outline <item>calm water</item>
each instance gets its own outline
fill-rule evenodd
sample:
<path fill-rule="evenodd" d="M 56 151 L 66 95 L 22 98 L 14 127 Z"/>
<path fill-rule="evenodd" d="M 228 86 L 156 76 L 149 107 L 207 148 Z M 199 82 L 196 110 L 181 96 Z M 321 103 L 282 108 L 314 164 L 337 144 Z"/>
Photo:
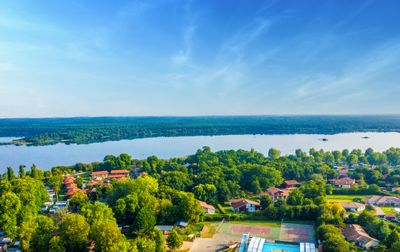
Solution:
<path fill-rule="evenodd" d="M 307 152 L 312 147 L 317 149 L 332 150 L 352 149 L 357 148 L 364 150 L 369 147 L 377 151 L 383 151 L 391 147 L 400 147 L 400 133 L 344 133 L 346 134 L 326 135 L 298 134 L 296 135 L 241 135 L 219 136 L 175 137 L 144 138 L 146 139 L 127 140 L 83 145 L 78 145 L 74 144 L 70 145 L 60 144 L 49 146 L 30 147 L 24 146 L 0 146 L 0 173 L 5 172 L 7 166 L 11 166 L 16 170 L 19 165 L 23 164 L 29 167 L 34 163 L 39 167 L 43 169 L 49 169 L 54 166 L 61 165 L 70 165 L 80 162 L 87 163 L 95 161 L 101 161 L 105 155 L 110 154 L 117 155 L 121 153 L 127 153 L 131 155 L 135 158 L 141 159 L 153 155 L 163 158 L 178 157 L 194 153 L 198 149 L 204 146 L 210 146 L 213 151 L 227 149 L 243 149 L 248 150 L 252 148 L 263 153 L 267 153 L 268 149 L 272 147 L 281 150 L 282 154 L 292 154 L 296 149 L 300 148 Z M 329 141 L 321 141 L 322 138 L 327 138 Z M 8 139 L 0 138 L 0 142 Z M 368 136 L 368 139 L 364 139 L 363 136 Z"/>

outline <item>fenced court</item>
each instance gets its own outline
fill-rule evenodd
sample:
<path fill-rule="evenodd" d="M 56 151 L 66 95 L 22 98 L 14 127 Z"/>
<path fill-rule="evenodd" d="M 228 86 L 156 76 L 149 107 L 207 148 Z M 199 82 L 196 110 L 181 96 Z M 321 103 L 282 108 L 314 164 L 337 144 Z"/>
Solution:
<path fill-rule="evenodd" d="M 279 226 L 270 226 L 267 224 L 258 224 L 242 222 L 243 223 L 234 223 L 224 222 L 224 223 L 220 225 L 217 231 L 217 232 L 241 237 L 243 233 L 249 233 L 253 236 L 263 237 L 264 238 L 268 239 L 275 240 L 279 239 L 280 235 L 280 230 Z"/>
<path fill-rule="evenodd" d="M 311 224 L 301 224 L 289 222 L 282 222 L 280 230 L 280 236 L 279 240 L 293 242 L 304 242 L 315 243 L 315 230 L 313 225 Z"/>

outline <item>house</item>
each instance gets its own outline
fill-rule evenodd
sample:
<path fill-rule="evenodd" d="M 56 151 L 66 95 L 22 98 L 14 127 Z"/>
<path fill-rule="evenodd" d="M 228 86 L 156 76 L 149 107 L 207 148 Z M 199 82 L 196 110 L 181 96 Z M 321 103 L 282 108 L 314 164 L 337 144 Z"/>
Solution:
<path fill-rule="evenodd" d="M 125 177 L 129 177 L 129 171 L 127 170 L 111 170 L 110 175 L 107 177 L 111 179 L 112 178 L 119 179 Z"/>
<path fill-rule="evenodd" d="M 385 219 L 392 222 L 396 222 L 397 221 L 397 217 L 396 214 L 387 214 L 385 217 Z"/>
<path fill-rule="evenodd" d="M 183 220 L 177 220 L 179 221 L 175 222 L 174 226 L 182 228 L 186 228 L 188 224 L 188 222 L 186 222 Z"/>
<path fill-rule="evenodd" d="M 335 179 L 331 179 L 327 182 L 339 188 L 350 188 L 357 184 L 355 180 L 348 177 L 341 177 L 343 178 Z"/>
<path fill-rule="evenodd" d="M 257 202 L 251 200 L 245 199 L 232 199 L 230 202 L 230 204 L 233 209 L 233 211 L 238 213 L 241 212 L 255 212 L 255 211 L 260 209 L 260 204 Z"/>
<path fill-rule="evenodd" d="M 211 205 L 207 204 L 206 202 L 200 201 L 199 200 L 200 205 L 203 209 L 204 213 L 211 214 L 215 214 L 215 208 Z"/>
<path fill-rule="evenodd" d="M 349 212 L 357 212 L 365 210 L 365 205 L 361 203 L 355 202 L 343 202 L 342 205 L 345 210 Z"/>
<path fill-rule="evenodd" d="M 95 171 L 97 172 L 92 172 L 91 175 L 92 179 L 95 180 L 102 180 L 108 177 L 108 171 Z"/>
<path fill-rule="evenodd" d="M 350 170 L 346 169 L 342 169 L 338 170 L 339 174 L 339 178 L 347 177 L 348 171 Z"/>
<path fill-rule="evenodd" d="M 400 199 L 399 197 L 389 196 L 371 195 L 373 196 L 366 196 L 364 201 L 365 203 L 380 206 L 400 206 Z"/>
<path fill-rule="evenodd" d="M 359 246 L 366 249 L 367 249 L 379 246 L 379 241 L 369 236 L 361 226 L 356 224 L 349 224 L 348 226 L 347 224 L 343 231 L 343 234 L 346 239 L 346 240 L 354 242 Z"/>
<path fill-rule="evenodd" d="M 393 192 L 400 192 L 400 187 L 392 187 L 391 190 Z"/>
<path fill-rule="evenodd" d="M 156 225 L 155 228 L 159 229 L 164 235 L 168 235 L 172 230 L 174 226 L 170 225 Z"/>
<path fill-rule="evenodd" d="M 267 194 L 274 200 L 282 199 L 285 200 L 289 195 L 290 191 L 287 189 L 280 189 L 273 187 L 274 188 L 270 188 L 267 190 Z"/>
<path fill-rule="evenodd" d="M 295 188 L 300 184 L 295 180 L 285 180 L 283 183 L 283 187 L 288 189 L 289 188 Z"/>
<path fill-rule="evenodd" d="M 379 218 L 383 219 L 385 218 L 385 214 L 383 210 L 378 206 L 373 206 L 373 207 L 375 211 L 375 216 L 376 214 Z"/>

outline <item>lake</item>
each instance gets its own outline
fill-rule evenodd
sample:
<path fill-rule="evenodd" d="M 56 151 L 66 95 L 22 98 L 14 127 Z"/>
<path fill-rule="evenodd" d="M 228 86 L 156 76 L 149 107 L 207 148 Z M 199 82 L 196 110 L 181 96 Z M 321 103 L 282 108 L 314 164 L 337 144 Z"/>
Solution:
<path fill-rule="evenodd" d="M 71 145 L 60 144 L 48 146 L 14 146 L 10 145 L 0 146 L 0 173 L 6 172 L 6 167 L 11 166 L 16 170 L 21 163 L 29 167 L 34 163 L 39 167 L 46 170 L 58 165 L 72 165 L 78 162 L 87 163 L 95 161 L 101 161 L 105 155 L 110 154 L 117 155 L 121 153 L 129 153 L 133 158 L 142 159 L 151 155 L 155 155 L 161 158 L 179 157 L 195 153 L 196 150 L 204 146 L 209 146 L 215 151 L 219 150 L 238 149 L 250 150 L 252 148 L 265 154 L 271 147 L 279 149 L 284 155 L 293 153 L 297 149 L 301 149 L 307 151 L 311 148 L 330 150 L 356 149 L 356 148 L 364 150 L 369 147 L 377 151 L 383 151 L 391 147 L 400 147 L 400 133 L 342 133 L 344 134 L 326 135 L 303 134 L 285 135 L 243 135 L 209 136 L 171 137 L 162 137 L 115 141 L 82 145 L 71 144 Z M 0 138 L 0 142 L 10 141 L 10 138 Z M 321 141 L 324 137 L 328 141 Z"/>

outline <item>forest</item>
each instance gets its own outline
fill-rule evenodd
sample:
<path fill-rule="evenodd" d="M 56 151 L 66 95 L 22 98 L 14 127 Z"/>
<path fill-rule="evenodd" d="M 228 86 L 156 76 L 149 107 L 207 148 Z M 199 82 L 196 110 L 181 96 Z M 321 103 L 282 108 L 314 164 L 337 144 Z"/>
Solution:
<path fill-rule="evenodd" d="M 332 134 L 350 132 L 400 132 L 400 116 L 391 116 L 217 116 L 195 117 L 100 117 L 23 119 L 0 119 L 0 137 L 19 137 L 19 139 L 11 143 L 0 143 L 7 144 L 48 145 L 59 143 L 68 143 L 86 144 L 90 143 L 152 137 L 160 137 L 214 135 L 263 134 Z"/>

